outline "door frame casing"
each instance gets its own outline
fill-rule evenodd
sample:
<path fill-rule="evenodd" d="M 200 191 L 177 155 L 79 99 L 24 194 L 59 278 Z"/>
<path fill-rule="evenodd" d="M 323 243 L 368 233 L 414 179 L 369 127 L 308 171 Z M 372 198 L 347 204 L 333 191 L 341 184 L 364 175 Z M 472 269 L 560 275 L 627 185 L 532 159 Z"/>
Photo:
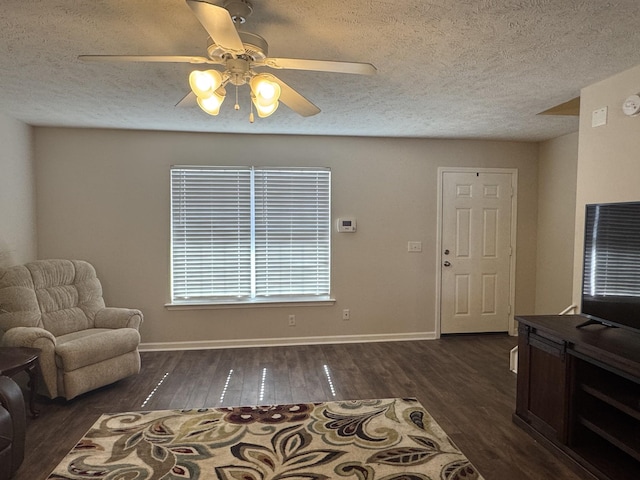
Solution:
<path fill-rule="evenodd" d="M 509 280 L 509 306 L 510 304 L 508 331 L 510 335 L 517 335 L 514 316 L 515 316 L 514 308 L 515 302 L 515 285 L 517 238 L 517 200 L 518 168 L 484 168 L 462 167 L 438 167 L 437 176 L 437 223 L 436 246 L 436 297 L 435 306 L 436 330 L 435 334 L 436 338 L 441 338 L 441 322 L 442 268 L 443 257 L 442 250 L 443 194 L 443 179 L 445 173 L 489 173 L 510 174 L 512 192 L 511 199 L 511 209 L 510 242 L 511 248 Z"/>

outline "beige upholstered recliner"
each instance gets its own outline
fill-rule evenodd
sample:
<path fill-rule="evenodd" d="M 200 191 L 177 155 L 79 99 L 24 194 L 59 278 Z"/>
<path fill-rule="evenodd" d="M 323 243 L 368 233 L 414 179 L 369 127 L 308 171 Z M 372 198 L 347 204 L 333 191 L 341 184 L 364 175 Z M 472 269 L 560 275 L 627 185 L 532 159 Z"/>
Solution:
<path fill-rule="evenodd" d="M 72 260 L 42 260 L 0 270 L 0 344 L 4 346 L 23 346 L 41 349 L 39 364 L 46 392 L 51 398 L 64 397 L 68 400 L 88 391 L 140 372 L 140 356 L 138 350 L 140 339 L 138 329 L 144 317 L 139 310 L 105 307 L 101 284 L 92 265 L 84 261 Z"/>

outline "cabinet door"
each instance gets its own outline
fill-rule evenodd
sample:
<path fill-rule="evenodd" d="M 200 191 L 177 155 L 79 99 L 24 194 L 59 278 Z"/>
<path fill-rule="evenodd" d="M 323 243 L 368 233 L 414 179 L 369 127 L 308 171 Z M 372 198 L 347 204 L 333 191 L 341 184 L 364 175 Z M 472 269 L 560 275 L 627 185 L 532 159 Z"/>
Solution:
<path fill-rule="evenodd" d="M 530 328 L 526 327 L 520 329 L 519 344 L 518 391 L 516 413 L 539 432 L 549 439 L 565 443 L 567 438 L 567 419 L 568 413 L 567 404 L 568 382 L 568 362 L 565 343 L 561 340 Z"/>

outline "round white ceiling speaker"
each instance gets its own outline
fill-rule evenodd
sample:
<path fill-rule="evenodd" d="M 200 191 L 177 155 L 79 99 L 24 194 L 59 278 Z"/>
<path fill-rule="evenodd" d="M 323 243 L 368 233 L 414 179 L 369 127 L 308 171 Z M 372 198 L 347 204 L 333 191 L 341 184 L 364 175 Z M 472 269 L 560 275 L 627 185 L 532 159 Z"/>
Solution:
<path fill-rule="evenodd" d="M 640 111 L 640 95 L 635 94 L 628 97 L 624 102 L 622 106 L 622 109 L 625 115 L 630 116 L 637 115 Z"/>

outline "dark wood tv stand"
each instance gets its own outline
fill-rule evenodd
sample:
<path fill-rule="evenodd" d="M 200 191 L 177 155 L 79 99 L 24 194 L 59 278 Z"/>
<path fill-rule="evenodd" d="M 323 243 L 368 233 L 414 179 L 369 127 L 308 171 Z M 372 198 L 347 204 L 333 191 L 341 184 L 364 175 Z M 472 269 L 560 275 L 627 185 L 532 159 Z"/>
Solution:
<path fill-rule="evenodd" d="M 518 316 L 518 371 L 516 408 L 513 421 L 550 448 L 560 452 L 598 479 L 617 480 L 640 480 L 640 334 L 626 329 L 592 325 L 575 328 L 586 319 L 580 315 L 550 316 Z"/>

